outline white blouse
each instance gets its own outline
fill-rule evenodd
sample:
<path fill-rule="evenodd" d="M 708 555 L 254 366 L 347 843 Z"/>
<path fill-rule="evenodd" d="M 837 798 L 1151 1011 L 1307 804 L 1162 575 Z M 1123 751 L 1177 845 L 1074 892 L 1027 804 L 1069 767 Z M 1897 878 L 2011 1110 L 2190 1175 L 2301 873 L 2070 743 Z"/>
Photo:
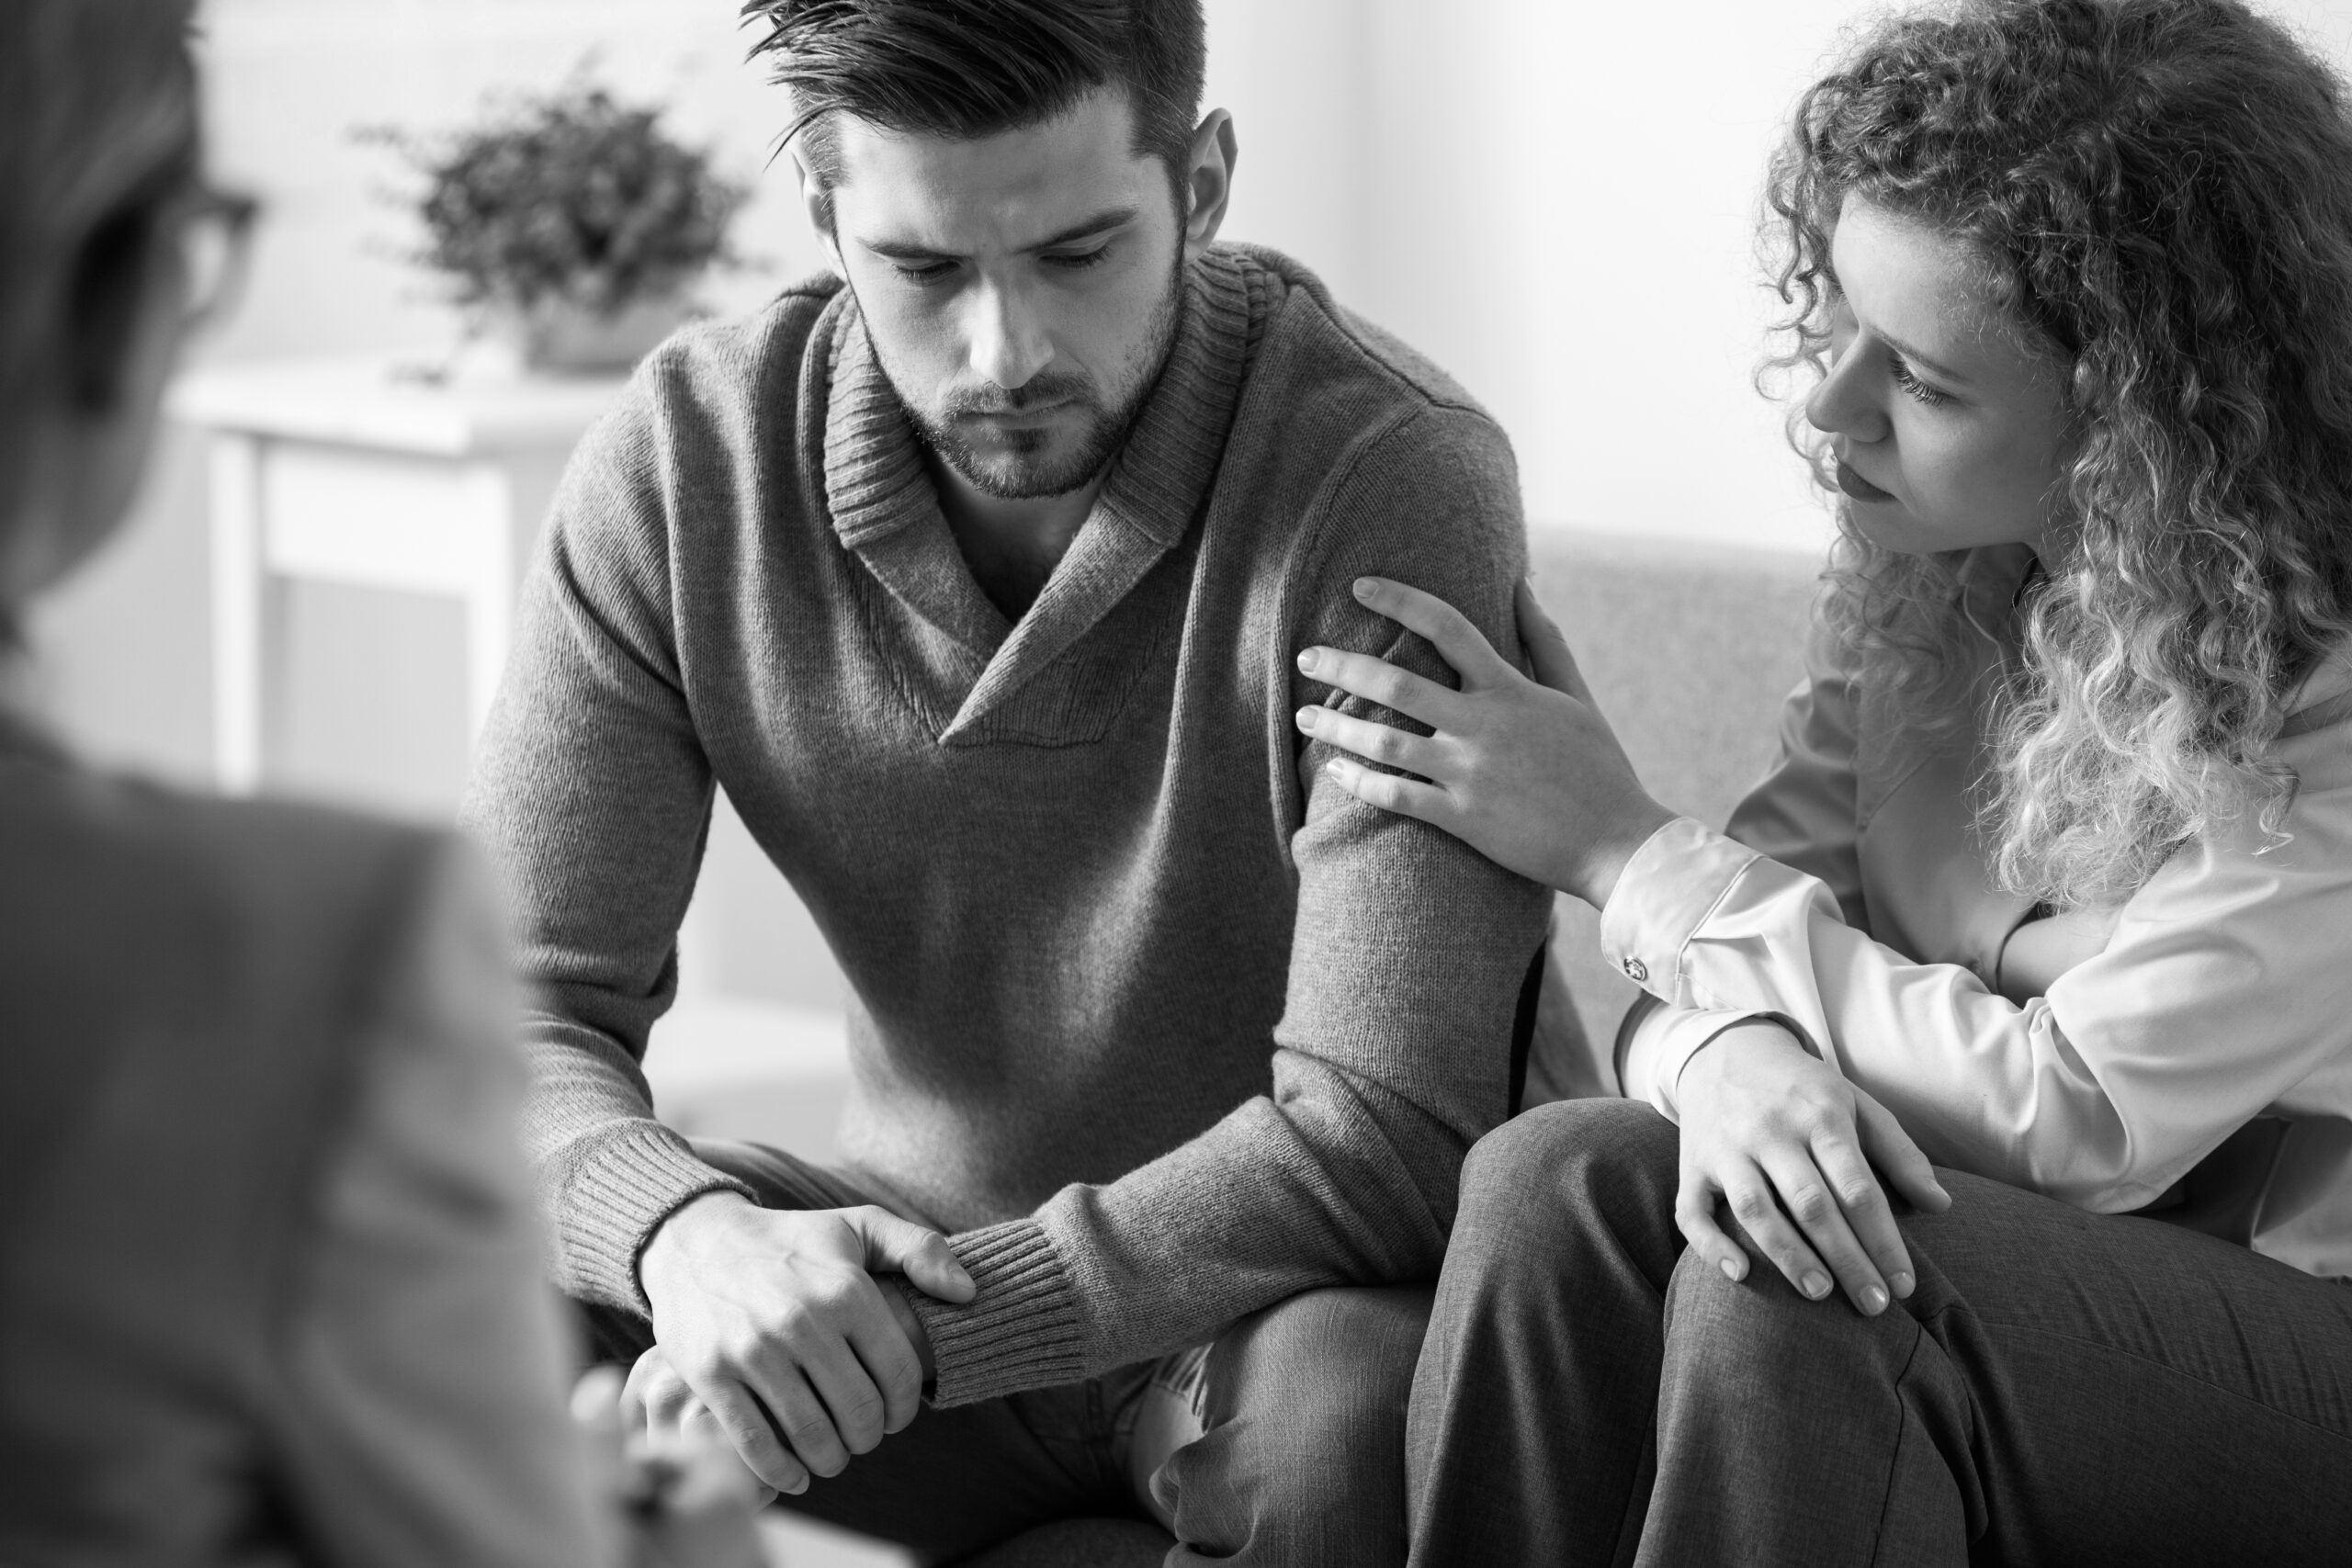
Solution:
<path fill-rule="evenodd" d="M 1692 1054 L 1733 1021 L 1767 1015 L 1792 1028 L 1819 1057 L 1883 1102 L 1933 1160 L 2102 1213 L 2149 1210 L 2249 1242 L 2259 1251 L 2321 1276 L 2352 1276 L 2352 657 L 2338 655 L 2305 682 L 2274 753 L 2300 780 L 2277 846 L 2251 821 L 2185 846 L 2119 909 L 2071 919 L 2077 951 L 2037 995 L 2002 980 L 2004 947 L 2033 913 L 2029 901 L 1993 888 L 1967 786 L 1983 767 L 1982 737 L 1965 735 L 1939 748 L 1893 744 L 1894 716 L 1830 656 L 1819 653 L 1783 713 L 1781 761 L 1718 834 L 1686 818 L 1662 827 L 1632 859 L 1601 916 L 1607 956 L 1646 991 L 1619 1035 L 1624 1089 L 1675 1116 L 1674 1084 Z M 1972 600 L 2003 617 L 2030 558 L 2014 547 L 1974 552 L 1966 569 Z"/>

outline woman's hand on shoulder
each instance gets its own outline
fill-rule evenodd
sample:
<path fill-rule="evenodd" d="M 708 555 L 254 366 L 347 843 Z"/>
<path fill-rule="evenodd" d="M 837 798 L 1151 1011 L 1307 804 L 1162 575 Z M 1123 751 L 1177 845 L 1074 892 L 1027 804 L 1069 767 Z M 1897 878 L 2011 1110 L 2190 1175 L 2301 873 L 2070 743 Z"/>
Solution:
<path fill-rule="evenodd" d="M 1535 671 L 1532 681 L 1500 657 L 1469 620 L 1441 599 L 1387 579 L 1364 578 L 1354 590 L 1361 603 L 1429 640 L 1462 680 L 1456 692 L 1373 657 L 1316 646 L 1298 656 L 1302 673 L 1430 727 L 1427 738 L 1315 704 L 1298 710 L 1300 731 L 1345 753 L 1327 766 L 1336 784 L 1367 804 L 1431 823 L 1455 835 L 1509 870 L 1600 905 L 1605 903 L 1626 861 L 1673 814 L 1647 795 L 1577 670 L 1565 637 L 1523 581 L 1517 595 L 1520 629 Z M 1365 759 L 1418 777 L 1374 771 L 1357 759 Z"/>
<path fill-rule="evenodd" d="M 1801 1293 L 1818 1301 L 1839 1285 L 1859 1311 L 1872 1316 L 1913 1292 L 1917 1279 L 1879 1176 L 1920 1210 L 1941 1213 L 1951 1202 L 1926 1157 L 1883 1106 L 1820 1061 L 1780 1024 L 1758 1021 L 1726 1029 L 1689 1059 L 1675 1088 L 1681 1125 L 1681 1171 L 1675 1215 L 1689 1244 L 1735 1281 L 1746 1277 L 1749 1256 L 1718 1223 L 1720 1199 L 1757 1247 Z"/>

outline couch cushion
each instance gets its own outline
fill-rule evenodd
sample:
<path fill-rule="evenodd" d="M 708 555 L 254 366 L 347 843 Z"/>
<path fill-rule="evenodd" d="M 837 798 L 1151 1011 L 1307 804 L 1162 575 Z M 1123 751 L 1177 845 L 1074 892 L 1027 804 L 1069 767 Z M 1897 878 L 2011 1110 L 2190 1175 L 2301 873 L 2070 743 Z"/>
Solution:
<path fill-rule="evenodd" d="M 1716 827 L 1772 761 L 1779 707 L 1802 673 L 1804 641 L 1820 564 L 1815 557 L 1799 552 L 1670 543 L 1584 531 L 1539 530 L 1530 537 L 1538 597 L 1564 628 L 1591 690 L 1650 792 L 1668 807 Z M 1554 945 L 1590 1048 L 1604 1058 L 1636 988 L 1599 957 L 1597 912 L 1564 896 Z M 1555 1061 L 1531 1067 L 1531 1100 L 1591 1078 L 1589 1065 Z"/>

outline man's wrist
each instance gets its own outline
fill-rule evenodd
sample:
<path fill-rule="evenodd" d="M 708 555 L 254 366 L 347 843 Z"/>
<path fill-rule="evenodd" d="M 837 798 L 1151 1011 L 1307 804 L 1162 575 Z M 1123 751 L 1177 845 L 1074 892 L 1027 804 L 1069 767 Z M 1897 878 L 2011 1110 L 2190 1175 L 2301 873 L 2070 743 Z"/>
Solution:
<path fill-rule="evenodd" d="M 913 1290 L 901 1277 L 885 1276 L 876 1279 L 888 1309 L 916 1352 L 926 1385 L 935 1381 L 936 1370 L 934 1350 L 926 1327 L 913 1305 Z"/>
<path fill-rule="evenodd" d="M 639 1283 L 650 1302 L 652 1298 L 657 1279 L 673 1273 L 686 1258 L 693 1232 L 719 1214 L 726 1204 L 751 1204 L 740 1192 L 726 1189 L 717 1189 L 697 1194 L 668 1213 L 655 1227 L 640 1253 L 638 1265 Z"/>

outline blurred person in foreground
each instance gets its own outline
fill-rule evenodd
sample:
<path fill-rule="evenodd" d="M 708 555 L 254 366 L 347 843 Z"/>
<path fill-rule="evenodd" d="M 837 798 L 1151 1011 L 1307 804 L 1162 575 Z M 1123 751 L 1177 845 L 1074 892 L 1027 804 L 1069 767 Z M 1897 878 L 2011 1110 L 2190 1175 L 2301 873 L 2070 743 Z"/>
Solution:
<path fill-rule="evenodd" d="M 1785 712 L 1781 761 L 1718 834 L 1657 804 L 1633 774 L 1541 611 L 1526 621 L 1540 680 L 1521 677 L 1437 600 L 1393 581 L 1367 584 L 1367 602 L 1433 637 L 1465 682 L 1460 694 L 1330 649 L 1314 651 L 1318 674 L 1424 721 L 1425 737 L 1317 709 L 1302 727 L 1404 773 L 1340 765 L 1351 792 L 1434 823 L 1600 908 L 1605 949 L 1646 992 L 1620 1034 L 1628 1101 L 1549 1105 L 1493 1134 L 1472 1156 L 1413 1404 L 1416 1564 L 2338 1564 L 2352 1548 L 2352 111 L 2345 83 L 2281 27 L 2229 0 L 1970 0 L 1883 21 L 1803 98 L 1771 185 L 1816 470 L 1839 508 L 1811 671 Z"/>
<path fill-rule="evenodd" d="M 1346 599 L 1345 583 L 1373 570 L 1437 581 L 1506 647 L 1524 547 L 1512 457 L 1498 427 L 1449 379 L 1279 254 L 1217 243 L 1237 156 L 1230 118 L 1200 110 L 1205 44 L 1199 0 L 767 0 L 747 7 L 789 98 L 786 146 L 831 269 L 747 318 L 691 327 L 657 351 L 574 457 L 547 529 L 466 810 L 519 901 L 535 1068 L 526 1133 L 555 1222 L 561 1285 L 594 1308 L 652 1420 L 723 1432 L 790 1506 L 950 1559 L 1066 1515 L 1149 1515 L 1180 1542 L 1175 1559 L 1370 1567 L 1403 1560 L 1402 1416 L 1463 1155 L 1507 1112 L 1522 985 L 1543 941 L 1548 897 L 1442 833 L 1347 798 L 1288 716 L 1322 694 L 1292 663 L 1307 638 L 1442 668 L 1428 646 Z M 719 787 L 812 914 L 850 980 L 854 1085 L 837 1167 L 766 1146 L 691 1142 L 658 1122 L 639 1063 L 677 982 L 676 942 Z"/>
<path fill-rule="evenodd" d="M 741 1470 L 727 1453 L 622 1456 L 616 1384 L 581 1391 L 595 1441 L 583 1447 L 562 1411 L 560 1338 L 512 1125 L 520 1082 L 501 939 L 466 861 L 442 838 L 312 809 L 202 799 L 82 770 L 21 710 L 0 705 L 0 1563 L 547 1564 L 644 1561 L 735 1568 L 757 1561 Z M 121 521 L 142 473 L 164 381 L 190 321 L 218 301 L 249 206 L 209 190 L 201 175 L 187 5 L 162 0 L 11 0 L 0 12 L 0 659 L 13 662 L 27 605 L 95 552 Z"/>

